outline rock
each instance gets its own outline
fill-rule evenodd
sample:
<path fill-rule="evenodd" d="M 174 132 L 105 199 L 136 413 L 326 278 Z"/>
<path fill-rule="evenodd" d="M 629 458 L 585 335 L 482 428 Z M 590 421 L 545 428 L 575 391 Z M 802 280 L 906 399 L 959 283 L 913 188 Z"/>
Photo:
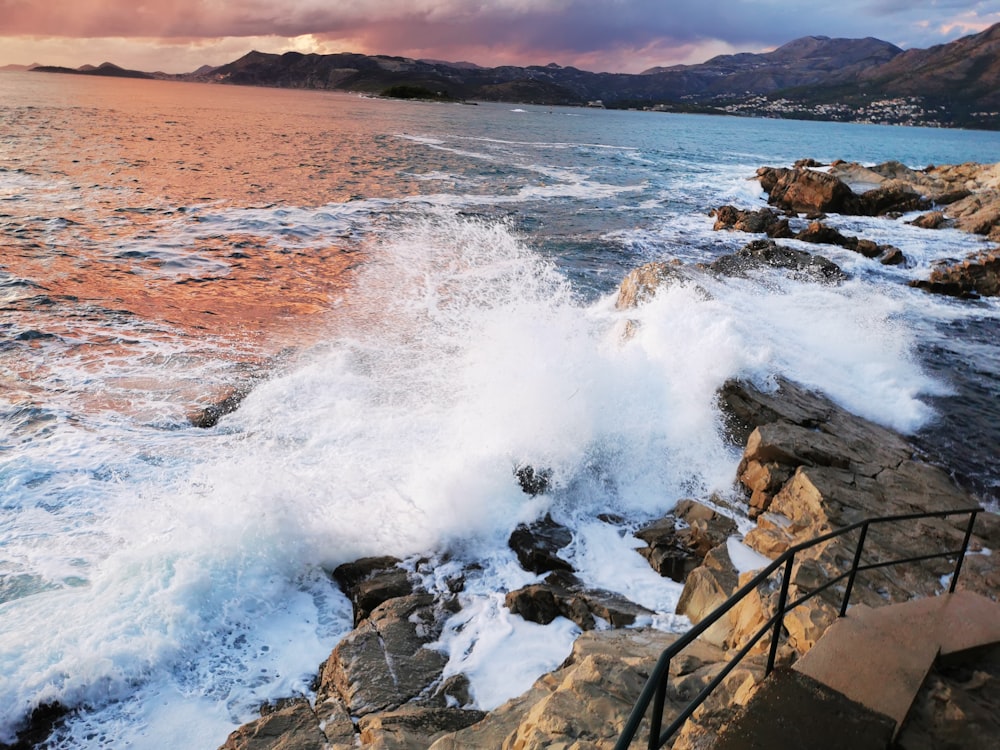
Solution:
<path fill-rule="evenodd" d="M 572 540 L 572 534 L 568 528 L 557 523 L 547 514 L 544 518 L 529 525 L 521 524 L 513 531 L 508 541 L 509 547 L 515 552 L 522 567 L 530 572 L 544 573 L 556 570 L 573 571 L 572 566 L 557 555 L 557 551 L 567 546 Z"/>
<path fill-rule="evenodd" d="M 578 638 L 570 656 L 557 671 L 541 677 L 529 692 L 501 706 L 478 724 L 441 738 L 431 745 L 431 750 L 536 750 L 562 748 L 580 750 L 594 750 L 613 747 L 646 681 L 650 669 L 661 653 L 678 636 L 646 629 L 586 632 Z M 685 652 L 686 658 L 676 660 L 671 666 L 673 680 L 665 712 L 669 722 L 718 671 L 724 654 L 707 644 L 698 642 Z"/>
<path fill-rule="evenodd" d="M 878 245 L 872 241 L 851 236 L 845 236 L 838 231 L 818 221 L 813 221 L 803 230 L 796 234 L 794 238 L 798 240 L 812 243 L 837 245 L 859 253 L 869 258 L 877 258 L 885 265 L 895 265 L 907 262 L 905 256 L 898 248 L 888 245 Z"/>
<path fill-rule="evenodd" d="M 928 279 L 911 281 L 910 285 L 930 292 L 973 299 L 979 296 L 1000 296 L 1000 249 L 985 252 L 959 263 L 933 270 Z"/>
<path fill-rule="evenodd" d="M 931 206 L 931 201 L 918 193 L 906 183 L 891 182 L 865 192 L 858 199 L 858 204 L 854 212 L 862 215 L 873 216 L 880 216 L 892 213 L 904 213 L 914 211 L 927 211 Z"/>
<path fill-rule="evenodd" d="M 888 266 L 905 265 L 908 261 L 904 254 L 899 248 L 892 246 L 885 246 L 878 258 L 880 263 Z"/>
<path fill-rule="evenodd" d="M 373 750 L 425 750 L 439 737 L 465 728 L 482 720 L 486 715 L 484 711 L 455 708 L 433 708 L 414 706 L 405 706 L 393 711 L 362 717 L 359 724 L 361 746 Z"/>
<path fill-rule="evenodd" d="M 220 750 L 326 750 L 329 746 L 329 740 L 320 728 L 320 722 L 307 700 L 303 698 L 289 703 L 280 709 L 269 713 L 254 721 L 241 727 L 230 734 L 226 742 L 221 746 Z"/>
<path fill-rule="evenodd" d="M 637 618 L 653 616 L 653 612 L 615 593 L 599 589 L 585 588 L 580 581 L 573 576 L 564 572 L 556 572 L 549 575 L 543 583 L 530 585 L 508 593 L 504 603 L 511 611 L 527 620 L 546 625 L 559 616 L 565 616 L 585 631 L 596 628 L 598 618 L 616 628 L 627 627 L 635 623 Z"/>
<path fill-rule="evenodd" d="M 800 276 L 827 283 L 838 283 L 848 277 L 836 264 L 824 257 L 793 249 L 780 245 L 771 240 L 759 240 L 750 243 L 736 253 L 719 257 L 707 266 L 712 271 L 731 276 L 743 276 L 750 271 L 762 268 L 776 268 L 789 270 Z"/>
<path fill-rule="evenodd" d="M 415 588 L 406 571 L 398 567 L 399 560 L 392 557 L 371 557 L 338 566 L 331 575 L 351 601 L 354 611 L 354 624 L 356 625 L 366 618 L 378 606 L 389 599 L 411 595 Z"/>
<path fill-rule="evenodd" d="M 322 668 L 317 696 L 318 701 L 334 695 L 342 698 L 352 716 L 360 716 L 397 708 L 427 691 L 440 677 L 448 656 L 427 646 L 439 637 L 445 616 L 431 594 L 415 594 L 410 596 L 392 599 L 377 607 L 372 614 L 339 643 Z"/>
<path fill-rule="evenodd" d="M 662 262 L 658 261 L 646 264 L 631 271 L 621 283 L 616 308 L 622 310 L 636 307 L 652 298 L 658 289 L 665 285 L 683 282 L 687 280 L 682 271 L 680 262 Z"/>
<path fill-rule="evenodd" d="M 756 172 L 762 186 L 769 196 L 768 202 L 778 208 L 799 212 L 813 212 L 853 214 L 857 212 L 859 206 L 858 197 L 844 182 L 830 174 L 803 168 L 790 169 L 763 167 Z"/>
<path fill-rule="evenodd" d="M 206 429 L 216 426 L 222 417 L 237 410 L 250 391 L 251 385 L 229 388 L 222 397 L 205 407 L 188 414 L 188 418 L 192 426 Z"/>
<path fill-rule="evenodd" d="M 680 501 L 672 514 L 641 527 L 634 535 L 648 545 L 637 550 L 661 576 L 667 576 L 678 582 L 683 582 L 689 572 L 700 564 L 708 552 L 736 532 L 736 525 L 732 520 L 701 504 L 691 500 Z"/>
<path fill-rule="evenodd" d="M 32 709 L 29 714 L 16 729 L 16 742 L 12 745 L 0 745 L 3 750 L 32 750 L 37 747 L 42 747 L 55 729 L 61 725 L 64 718 L 70 713 L 70 709 L 58 702 L 42 703 Z"/>
<path fill-rule="evenodd" d="M 524 465 L 514 468 L 514 474 L 521 488 L 525 493 L 533 497 L 547 492 L 549 488 L 552 474 L 551 470 L 537 470 L 533 467 L 529 465 Z"/>
<path fill-rule="evenodd" d="M 754 211 L 742 210 L 730 205 L 726 205 L 717 209 L 710 214 L 716 218 L 714 230 L 733 230 L 751 233 L 762 233 L 771 238 L 788 238 L 792 236 L 787 218 L 782 217 L 772 209 L 764 208 Z"/>
<path fill-rule="evenodd" d="M 946 217 L 942 211 L 933 211 L 919 216 L 908 223 L 919 228 L 930 229 L 938 229 L 945 225 L 947 221 Z"/>
<path fill-rule="evenodd" d="M 695 569 L 688 577 L 677 605 L 676 612 L 687 616 L 693 624 L 697 624 L 728 599 L 738 586 L 738 574 L 729 556 L 726 544 L 722 544 L 711 551 L 706 557 L 702 566 Z M 702 639 L 715 646 L 724 647 L 732 633 L 732 624 L 727 618 L 723 618 L 703 634 Z"/>

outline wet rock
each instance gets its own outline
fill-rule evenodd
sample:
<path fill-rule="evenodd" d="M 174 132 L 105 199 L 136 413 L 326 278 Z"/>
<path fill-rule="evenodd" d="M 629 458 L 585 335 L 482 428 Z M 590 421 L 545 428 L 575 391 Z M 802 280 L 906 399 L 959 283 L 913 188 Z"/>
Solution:
<path fill-rule="evenodd" d="M 397 708 L 426 692 L 440 677 L 448 656 L 427 646 L 439 638 L 447 614 L 430 594 L 415 594 L 410 596 L 392 599 L 377 607 L 372 614 L 339 643 L 322 668 L 317 701 L 339 695 L 353 717 Z"/>
<path fill-rule="evenodd" d="M 544 573 L 556 570 L 572 571 L 573 567 L 556 553 L 572 541 L 572 533 L 568 528 L 556 522 L 547 514 L 544 519 L 528 525 L 520 524 L 509 537 L 508 545 L 515 553 L 521 565 L 525 570 L 536 573 Z"/>
<path fill-rule="evenodd" d="M 945 225 L 948 221 L 942 211 L 933 211 L 923 214 L 907 223 L 920 228 L 929 229 L 938 229 Z"/>
<path fill-rule="evenodd" d="M 1000 296 L 1000 250 L 994 250 L 980 254 L 962 262 L 935 269 L 931 273 L 928 279 L 911 281 L 909 285 L 934 293 L 974 299 L 980 296 Z"/>
<path fill-rule="evenodd" d="M 541 624 L 548 624 L 561 615 L 574 622 L 583 630 L 592 630 L 598 625 L 598 618 L 616 628 L 627 627 L 633 624 L 637 618 L 653 616 L 653 612 L 632 602 L 618 594 L 599 589 L 586 588 L 577 578 L 564 572 L 556 572 L 549 575 L 543 583 L 530 585 L 508 593 L 504 603 L 511 611 L 527 620 Z"/>
<path fill-rule="evenodd" d="M 53 731 L 61 725 L 66 716 L 70 713 L 70 709 L 58 702 L 49 702 L 35 707 L 26 718 L 16 732 L 16 741 L 11 745 L 0 745 L 3 750 L 33 750 L 37 747 L 42 747 Z"/>
<path fill-rule="evenodd" d="M 523 465 L 515 468 L 514 474 L 523 492 L 533 497 L 547 492 L 550 486 L 552 471 L 547 469 L 541 470 L 537 470 L 533 467 L 529 465 Z"/>
<path fill-rule="evenodd" d="M 221 398 L 205 407 L 189 414 L 188 418 L 193 427 L 204 428 L 210 428 L 216 426 L 222 417 L 236 411 L 251 390 L 251 386 L 242 386 L 229 389 Z"/>
<path fill-rule="evenodd" d="M 824 257 L 780 245 L 771 240 L 759 240 L 750 243 L 736 253 L 720 257 L 708 265 L 709 270 L 729 276 L 742 276 L 751 271 L 763 268 L 775 268 L 787 270 L 801 276 L 828 283 L 838 283 L 848 277 L 836 264 Z"/>
<path fill-rule="evenodd" d="M 320 728 L 320 721 L 305 698 L 288 703 L 283 707 L 241 727 L 230 734 L 226 742 L 221 746 L 220 750 L 326 750 L 329 746 L 329 740 Z"/>
<path fill-rule="evenodd" d="M 806 228 L 795 235 L 795 239 L 811 243 L 836 245 L 859 253 L 869 258 L 877 258 L 885 265 L 895 265 L 907 262 L 905 257 L 899 249 L 890 245 L 879 245 L 869 240 L 844 235 L 838 231 L 818 221 L 813 221 Z"/>
<path fill-rule="evenodd" d="M 742 210 L 730 205 L 726 205 L 717 209 L 710 214 L 716 218 L 714 230 L 720 230 L 741 231 L 751 233 L 762 233 L 773 239 L 788 238 L 792 235 L 787 218 L 781 216 L 771 208 L 763 208 L 756 211 Z"/>
<path fill-rule="evenodd" d="M 882 265 L 892 266 L 908 264 L 907 258 L 899 248 L 892 246 L 884 246 L 884 248 L 877 258 Z"/>
<path fill-rule="evenodd" d="M 393 557 L 384 556 L 364 558 L 340 565 L 331 574 L 342 590 L 352 602 L 354 613 L 354 624 L 356 625 L 369 616 L 374 609 L 384 602 L 393 598 L 407 596 L 414 592 L 414 586 L 405 570 L 398 567 L 400 561 Z"/>
<path fill-rule="evenodd" d="M 673 262 L 664 262 L 659 261 L 646 264 L 629 272 L 620 285 L 619 295 L 615 307 L 620 310 L 637 307 L 652 298 L 658 289 L 663 286 L 687 281 L 679 261 Z"/>
<path fill-rule="evenodd" d="M 648 545 L 637 550 L 661 576 L 667 576 L 678 582 L 682 582 L 690 572 L 702 562 L 706 554 L 737 531 L 734 521 L 691 499 L 680 502 L 672 514 L 650 523 L 636 531 L 634 535 Z"/>

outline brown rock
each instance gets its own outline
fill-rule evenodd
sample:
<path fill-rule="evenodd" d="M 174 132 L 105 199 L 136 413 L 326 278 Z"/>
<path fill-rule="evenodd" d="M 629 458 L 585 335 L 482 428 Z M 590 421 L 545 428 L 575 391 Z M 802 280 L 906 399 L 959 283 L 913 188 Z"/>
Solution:
<path fill-rule="evenodd" d="M 926 229 L 937 229 L 946 224 L 947 220 L 942 211 L 933 211 L 928 213 L 924 214 L 909 222 L 911 225 Z"/>
<path fill-rule="evenodd" d="M 904 213 L 912 211 L 923 211 L 931 208 L 931 201 L 918 193 L 909 185 L 905 183 L 893 182 L 863 193 L 858 200 L 857 213 L 869 216 L 880 216 L 892 213 Z"/>
<path fill-rule="evenodd" d="M 568 528 L 554 521 L 549 514 L 541 520 L 528 524 L 520 524 L 509 537 L 508 546 L 515 552 L 522 567 L 526 570 L 537 573 L 542 573 L 558 570 L 572 571 L 572 566 L 558 555 L 558 550 L 567 546 L 572 540 L 572 533 Z"/>
<path fill-rule="evenodd" d="M 758 170 L 757 174 L 763 188 L 769 195 L 768 202 L 780 208 L 800 212 L 827 212 L 851 214 L 856 212 L 858 205 L 858 198 L 846 184 L 836 177 L 829 174 L 808 169 L 779 169 L 765 168 Z"/>
<path fill-rule="evenodd" d="M 455 708 L 439 708 L 408 705 L 395 710 L 362 717 L 359 724 L 361 746 L 373 750 L 425 750 L 438 738 L 465 728 L 480 721 L 487 716 L 485 712 Z"/>
<path fill-rule="evenodd" d="M 573 576 L 560 571 L 549 575 L 543 583 L 530 585 L 508 593 L 505 598 L 505 604 L 512 612 L 530 621 L 546 625 L 559 616 L 564 616 L 574 622 L 583 630 L 590 630 L 596 627 L 598 618 L 616 628 L 631 626 L 639 617 L 653 616 L 653 612 L 630 601 L 619 594 L 599 589 L 586 588 Z"/>
<path fill-rule="evenodd" d="M 762 233 L 772 238 L 787 238 L 792 236 L 788 220 L 769 208 L 763 208 L 756 211 L 742 210 L 726 204 L 711 213 L 716 219 L 714 230 L 732 230 L 750 233 Z"/>
<path fill-rule="evenodd" d="M 953 296 L 971 298 L 979 296 L 1000 296 L 1000 251 L 992 250 L 980 254 L 962 262 L 933 270 L 926 281 L 913 281 L 910 285 L 931 292 Z"/>
<path fill-rule="evenodd" d="M 325 750 L 328 746 L 328 739 L 321 730 L 319 720 L 305 698 L 292 702 L 281 708 L 235 730 L 219 750 Z"/>
<path fill-rule="evenodd" d="M 676 612 L 687 616 L 693 624 L 697 624 L 725 601 L 736 590 L 738 583 L 738 574 L 728 555 L 727 544 L 722 544 L 710 552 L 706 557 L 703 565 L 695 569 L 688 577 L 677 605 Z M 722 647 L 729 641 L 732 631 L 732 624 L 727 618 L 723 618 L 705 632 L 702 638 L 708 643 Z"/>
<path fill-rule="evenodd" d="M 616 306 L 619 310 L 637 307 L 651 298 L 661 286 L 682 282 L 686 280 L 678 262 L 657 262 L 648 263 L 631 271 L 621 283 Z"/>
<path fill-rule="evenodd" d="M 448 656 L 427 646 L 439 637 L 445 616 L 430 594 L 416 594 L 410 596 L 391 599 L 374 610 L 371 615 L 340 642 L 322 668 L 317 701 L 336 694 L 342 698 L 353 717 L 396 708 L 418 696 L 440 678 Z"/>
<path fill-rule="evenodd" d="M 396 558 L 386 556 L 365 558 L 338 566 L 331 575 L 352 602 L 354 613 L 354 624 L 356 625 L 369 616 L 372 610 L 384 602 L 396 597 L 407 596 L 413 593 L 414 587 L 406 571 L 398 567 L 400 561 Z"/>

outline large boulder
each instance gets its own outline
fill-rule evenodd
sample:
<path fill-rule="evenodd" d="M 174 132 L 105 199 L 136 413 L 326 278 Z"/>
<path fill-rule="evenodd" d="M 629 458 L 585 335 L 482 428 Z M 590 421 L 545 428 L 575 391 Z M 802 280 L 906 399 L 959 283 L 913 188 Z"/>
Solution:
<path fill-rule="evenodd" d="M 672 262 L 655 261 L 645 264 L 629 272 L 621 283 L 616 306 L 619 310 L 634 308 L 649 300 L 662 286 L 684 282 L 686 280 L 680 261 Z"/>
<path fill-rule="evenodd" d="M 768 202 L 781 209 L 806 213 L 833 213 L 852 214 L 857 212 L 859 206 L 858 197 L 842 180 L 827 173 L 805 168 L 786 169 L 782 168 L 763 167 L 757 170 L 757 177 L 768 196 Z"/>
<path fill-rule="evenodd" d="M 395 709 L 421 695 L 440 679 L 448 657 L 430 646 L 440 635 L 447 613 L 442 611 L 442 605 L 429 594 L 414 594 L 409 596 L 391 599 L 375 609 L 370 616 L 341 641 L 322 667 L 317 700 L 337 695 L 343 700 L 352 716 L 362 716 L 377 712 Z"/>
<path fill-rule="evenodd" d="M 365 619 L 375 608 L 389 599 L 413 594 L 414 586 L 405 570 L 399 567 L 400 559 L 388 556 L 364 558 L 338 566 L 331 574 L 353 605 L 355 626 Z"/>

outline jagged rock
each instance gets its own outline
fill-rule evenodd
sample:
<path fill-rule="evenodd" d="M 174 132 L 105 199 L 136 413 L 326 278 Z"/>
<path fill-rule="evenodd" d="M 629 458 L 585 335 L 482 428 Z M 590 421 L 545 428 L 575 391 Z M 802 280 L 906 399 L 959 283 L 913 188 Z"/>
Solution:
<path fill-rule="evenodd" d="M 901 265 L 905 265 L 908 261 L 906 257 L 899 248 L 892 246 L 885 246 L 878 258 L 881 264 L 890 266 Z"/>
<path fill-rule="evenodd" d="M 1000 296 L 1000 251 L 994 250 L 986 252 L 962 262 L 933 270 L 928 279 L 911 281 L 910 285 L 930 292 L 965 298 L 975 298 L 979 296 Z"/>
<path fill-rule="evenodd" d="M 422 694 L 439 680 L 448 656 L 427 646 L 439 637 L 445 617 L 440 604 L 429 594 L 415 594 L 410 596 L 392 599 L 377 607 L 372 614 L 339 643 L 321 669 L 317 701 L 336 694 L 342 698 L 352 716 L 359 716 L 397 708 Z"/>
<path fill-rule="evenodd" d="M 646 525 L 635 532 L 636 537 L 648 545 L 637 550 L 661 576 L 667 576 L 678 582 L 683 582 L 689 572 L 700 564 L 708 552 L 736 532 L 735 522 L 704 505 L 691 500 L 684 500 L 679 503 L 672 514 Z"/>
<path fill-rule="evenodd" d="M 407 705 L 395 710 L 362 717 L 359 724 L 361 746 L 373 750 L 425 750 L 438 738 L 448 733 L 452 733 L 481 721 L 486 715 L 484 711 L 445 707 L 439 708 Z"/>
<path fill-rule="evenodd" d="M 859 196 L 856 213 L 868 216 L 880 216 L 892 213 L 904 213 L 914 211 L 927 211 L 931 206 L 931 201 L 918 193 L 911 187 L 905 183 L 891 182 L 863 193 Z"/>
<path fill-rule="evenodd" d="M 756 211 L 742 210 L 730 205 L 724 205 L 711 213 L 716 219 L 713 229 L 717 231 L 722 230 L 733 230 L 751 233 L 762 233 L 773 239 L 788 238 L 792 235 L 787 218 L 782 217 L 771 208 L 763 208 Z"/>
<path fill-rule="evenodd" d="M 508 541 L 509 547 L 515 552 L 522 567 L 526 570 L 537 573 L 544 573 L 556 570 L 573 571 L 572 566 L 557 555 L 557 551 L 567 546 L 572 540 L 572 534 L 568 528 L 556 522 L 547 514 L 544 518 L 529 525 L 521 524 L 513 531 Z"/>
<path fill-rule="evenodd" d="M 622 310 L 636 307 L 650 299 L 660 287 L 669 284 L 682 282 L 687 280 L 682 271 L 680 262 L 664 262 L 659 261 L 646 264 L 631 271 L 621 283 L 616 308 Z"/>
<path fill-rule="evenodd" d="M 858 197 L 844 182 L 830 174 L 805 168 L 786 169 L 782 168 L 763 167 L 757 170 L 757 176 L 762 186 L 769 196 L 768 203 L 783 209 L 799 212 L 814 212 L 851 214 L 858 212 Z"/>
<path fill-rule="evenodd" d="M 437 740 L 429 750 L 541 750 L 545 748 L 592 750 L 612 747 L 619 736 L 634 703 L 646 682 L 649 670 L 664 649 L 676 640 L 677 636 L 647 629 L 589 631 L 578 638 L 570 656 L 557 671 L 541 677 L 530 691 L 498 708 L 478 724 Z M 708 644 L 697 642 L 671 665 L 672 685 L 665 713 L 668 722 L 719 671 L 723 654 Z"/>
<path fill-rule="evenodd" d="M 583 630 L 591 630 L 597 626 L 596 617 L 616 628 L 631 626 L 639 617 L 652 616 L 653 612 L 615 593 L 603 590 L 586 588 L 572 575 L 560 571 L 550 574 L 541 584 L 532 584 L 507 594 L 505 604 L 511 611 L 527 620 L 546 625 L 559 616 L 567 617 Z"/>
<path fill-rule="evenodd" d="M 415 589 L 406 571 L 398 567 L 400 561 L 396 558 L 384 556 L 365 558 L 338 566 L 332 574 L 343 592 L 351 599 L 354 611 L 354 625 L 360 624 L 377 606 L 390 599 L 410 595 Z"/>
<path fill-rule="evenodd" d="M 780 245 L 771 240 L 759 240 L 750 243 L 736 253 L 719 257 L 707 267 L 714 272 L 732 276 L 741 276 L 752 270 L 767 267 L 785 269 L 821 282 L 838 283 L 848 277 L 835 263 L 820 255 L 814 255 Z"/>
<path fill-rule="evenodd" d="M 676 612 L 687 616 L 693 624 L 697 624 L 730 597 L 737 587 L 739 579 L 738 573 L 729 556 L 726 543 L 712 549 L 705 558 L 702 566 L 695 569 L 688 577 L 677 605 Z M 723 648 L 730 638 L 733 627 L 728 618 L 723 618 L 705 632 L 702 637 L 707 642 Z"/>
<path fill-rule="evenodd" d="M 307 700 L 303 698 L 289 703 L 283 707 L 241 727 L 230 734 L 226 742 L 221 746 L 220 750 L 326 750 L 329 746 L 329 740 L 320 728 L 320 722 Z"/>

